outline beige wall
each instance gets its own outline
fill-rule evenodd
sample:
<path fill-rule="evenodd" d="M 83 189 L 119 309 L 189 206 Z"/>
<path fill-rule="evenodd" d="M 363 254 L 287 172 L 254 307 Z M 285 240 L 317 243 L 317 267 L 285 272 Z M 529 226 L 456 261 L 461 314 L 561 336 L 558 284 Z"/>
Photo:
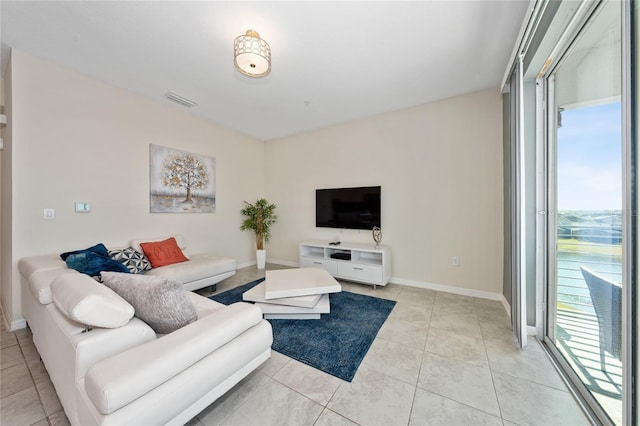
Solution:
<path fill-rule="evenodd" d="M 310 239 L 332 240 L 336 238 L 346 242 L 373 242 L 369 231 L 315 229 L 315 188 L 382 185 L 382 221 L 383 243 L 391 247 L 393 259 L 392 282 L 431 287 L 447 286 L 462 293 L 501 297 L 503 257 L 502 106 L 501 94 L 495 89 L 461 96 L 266 143 L 266 193 L 270 201 L 277 203 L 280 217 L 268 248 L 268 258 L 293 263 L 298 261 L 297 243 Z M 460 266 L 452 266 L 452 256 L 460 256 Z"/>
<path fill-rule="evenodd" d="M 239 230 L 243 200 L 252 200 L 264 194 L 264 143 L 186 114 L 183 110 L 149 100 L 21 52 L 13 50 L 10 77 L 12 127 L 10 168 L 3 167 L 3 236 L 11 235 L 12 241 L 8 252 L 3 238 L 3 265 L 11 268 L 3 273 L 3 295 L 13 292 L 11 306 L 5 306 L 12 321 L 20 319 L 19 276 L 16 269 L 17 261 L 24 256 L 61 252 L 102 242 L 108 245 L 124 245 L 131 239 L 178 233 L 185 235 L 192 252 L 207 251 L 232 257 L 244 265 L 255 262 L 254 240 L 251 234 Z M 216 212 L 212 214 L 149 214 L 149 143 L 216 157 Z M 91 202 L 92 213 L 74 213 L 74 201 Z M 43 208 L 56 208 L 56 220 L 43 220 Z M 5 208 L 10 208 L 10 216 L 5 220 Z M 8 172 L 13 183 L 4 182 Z"/>
<path fill-rule="evenodd" d="M 264 194 L 278 205 L 279 219 L 268 247 L 268 260 L 296 265 L 298 242 L 313 239 L 371 242 L 370 231 L 317 229 L 314 225 L 315 188 L 383 185 L 383 241 L 393 252 L 393 282 L 432 287 L 442 286 L 483 297 L 502 293 L 502 161 L 501 98 L 497 90 L 488 90 L 264 143 L 194 117 L 177 108 L 160 104 L 18 51 L 13 51 L 4 91 L 9 124 L 4 131 L 5 148 L 2 154 L 2 302 L 6 317 L 15 325 L 21 321 L 19 276 L 15 265 L 24 256 L 59 252 L 102 242 L 108 245 L 121 245 L 131 239 L 174 233 L 185 234 L 194 251 L 208 251 L 235 257 L 241 266 L 254 262 L 253 236 L 239 230 L 243 200 L 253 200 Z M 216 157 L 216 214 L 150 214 L 148 202 L 148 144 L 167 146 Z M 81 215 L 73 212 L 74 201 L 90 202 L 93 212 Z M 43 208 L 56 208 L 56 220 L 46 221 L 42 219 Z M 451 266 L 451 256 L 460 256 L 460 267 Z"/>

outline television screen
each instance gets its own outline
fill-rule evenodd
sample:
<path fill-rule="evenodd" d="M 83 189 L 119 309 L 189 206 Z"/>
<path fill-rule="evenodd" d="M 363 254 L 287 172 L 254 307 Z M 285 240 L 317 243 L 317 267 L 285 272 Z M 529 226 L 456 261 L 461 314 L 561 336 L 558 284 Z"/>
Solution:
<path fill-rule="evenodd" d="M 380 186 L 366 187 L 323 189 L 316 189 L 316 227 L 356 229 L 371 229 L 375 226 L 381 227 L 381 185 Z"/>

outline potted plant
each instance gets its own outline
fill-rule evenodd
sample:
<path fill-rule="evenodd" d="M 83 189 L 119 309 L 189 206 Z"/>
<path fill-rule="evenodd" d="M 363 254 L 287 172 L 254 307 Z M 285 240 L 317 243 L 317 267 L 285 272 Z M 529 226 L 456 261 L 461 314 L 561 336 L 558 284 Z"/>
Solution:
<path fill-rule="evenodd" d="M 245 207 L 241 210 L 241 214 L 245 217 L 240 229 L 243 230 L 250 230 L 254 231 L 256 238 L 256 247 L 257 265 L 258 269 L 264 269 L 266 258 L 266 250 L 264 250 L 264 243 L 269 241 L 271 234 L 271 227 L 276 221 L 277 217 L 275 213 L 276 203 L 269 203 L 265 198 L 260 198 L 253 204 L 249 203 L 245 201 Z"/>

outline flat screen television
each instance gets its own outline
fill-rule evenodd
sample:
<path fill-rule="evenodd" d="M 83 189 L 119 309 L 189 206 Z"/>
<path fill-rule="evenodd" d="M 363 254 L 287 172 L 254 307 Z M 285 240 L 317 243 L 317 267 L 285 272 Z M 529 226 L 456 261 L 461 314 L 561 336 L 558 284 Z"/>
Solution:
<path fill-rule="evenodd" d="M 354 229 L 371 229 L 375 226 L 381 227 L 381 186 L 374 186 L 370 187 L 363 187 L 320 189 L 316 189 L 316 227 Z"/>

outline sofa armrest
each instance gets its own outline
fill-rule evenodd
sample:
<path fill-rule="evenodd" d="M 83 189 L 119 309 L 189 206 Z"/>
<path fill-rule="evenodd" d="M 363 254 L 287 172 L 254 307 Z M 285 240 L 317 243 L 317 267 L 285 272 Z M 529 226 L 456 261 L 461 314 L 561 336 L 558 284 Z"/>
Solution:
<path fill-rule="evenodd" d="M 99 412 L 104 415 L 109 414 L 128 404 L 177 375 L 244 332 L 262 321 L 262 311 L 257 307 L 250 304 L 239 302 L 215 312 L 161 338 L 128 350 L 96 364 L 89 369 L 85 378 L 85 391 Z"/>

